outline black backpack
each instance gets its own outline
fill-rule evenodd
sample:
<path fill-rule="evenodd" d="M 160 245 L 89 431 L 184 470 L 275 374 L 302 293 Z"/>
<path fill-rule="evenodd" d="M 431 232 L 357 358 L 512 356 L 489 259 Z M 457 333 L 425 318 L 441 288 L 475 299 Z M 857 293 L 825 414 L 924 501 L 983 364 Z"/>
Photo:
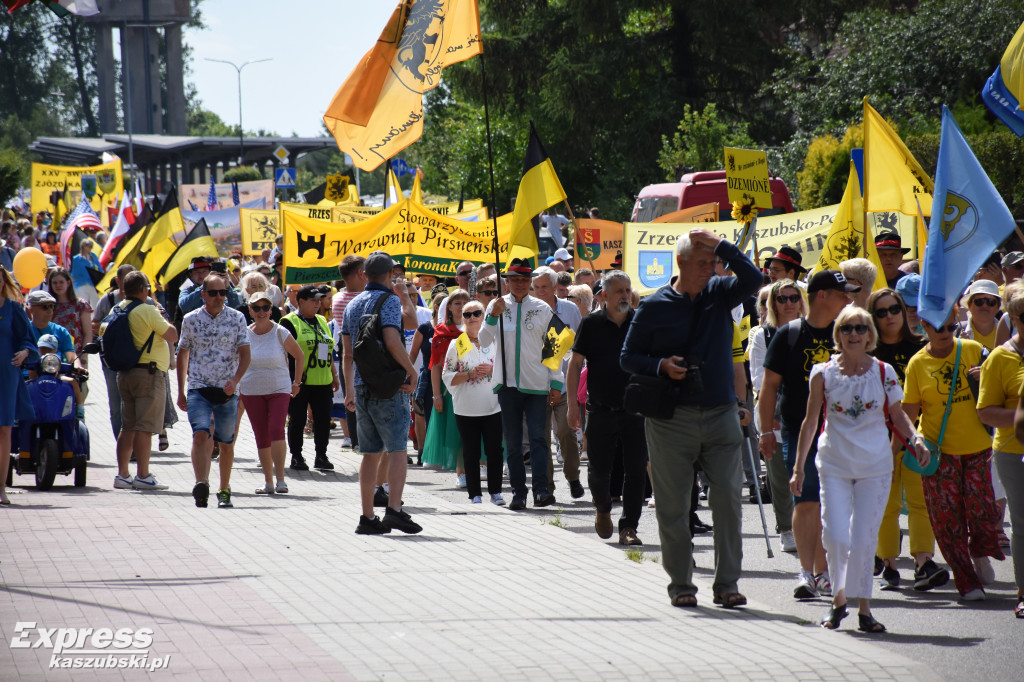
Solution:
<path fill-rule="evenodd" d="M 151 350 L 155 333 L 152 331 L 140 350 L 136 348 L 134 338 L 130 328 L 129 315 L 133 309 L 144 303 L 135 299 L 126 306 L 115 305 L 101 323 L 99 341 L 101 358 L 105 366 L 114 371 L 124 371 L 132 369 L 137 365 L 144 352 Z"/>
<path fill-rule="evenodd" d="M 371 312 L 366 312 L 360 317 L 358 331 L 353 340 L 353 358 L 364 384 L 368 387 L 371 397 L 382 400 L 392 398 L 406 380 L 406 371 L 394 358 L 384 344 L 380 313 L 384 303 L 393 293 L 389 292 L 379 296 Z"/>

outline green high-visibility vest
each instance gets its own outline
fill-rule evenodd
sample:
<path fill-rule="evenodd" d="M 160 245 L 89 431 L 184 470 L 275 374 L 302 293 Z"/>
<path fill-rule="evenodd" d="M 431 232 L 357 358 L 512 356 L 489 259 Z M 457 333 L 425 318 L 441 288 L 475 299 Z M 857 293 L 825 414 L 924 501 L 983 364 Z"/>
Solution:
<path fill-rule="evenodd" d="M 330 385 L 333 381 L 333 374 L 331 368 L 333 349 L 333 340 L 326 319 L 319 315 L 315 315 L 315 324 L 311 324 L 294 312 L 281 318 L 289 321 L 297 334 L 296 340 L 305 357 L 305 368 L 302 383 L 306 385 Z M 326 348 L 324 352 L 318 351 L 319 344 L 324 344 Z"/>

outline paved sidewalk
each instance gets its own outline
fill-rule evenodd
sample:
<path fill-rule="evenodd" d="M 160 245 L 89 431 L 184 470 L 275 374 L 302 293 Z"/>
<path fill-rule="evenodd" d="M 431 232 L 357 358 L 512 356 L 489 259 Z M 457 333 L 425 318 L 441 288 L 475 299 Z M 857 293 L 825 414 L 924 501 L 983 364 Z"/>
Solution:
<path fill-rule="evenodd" d="M 17 622 L 34 622 L 41 628 L 152 628 L 149 658 L 170 657 L 152 678 L 361 680 L 790 679 L 936 679 L 929 668 L 873 644 L 868 637 L 838 636 L 757 603 L 733 612 L 711 606 L 710 584 L 700 584 L 700 609 L 683 610 L 670 607 L 660 564 L 624 560 L 621 550 L 550 524 L 548 515 L 452 502 L 411 484 L 404 495 L 407 510 L 425 527 L 421 535 L 358 536 L 353 533 L 358 514 L 357 455 L 332 455 L 337 472 L 291 475 L 289 495 L 262 497 L 251 493 L 262 481 L 247 420 L 243 419 L 233 480 L 235 509 L 194 508 L 187 423 L 180 422 L 170 433 L 171 450 L 154 455 L 153 472 L 172 489 L 163 493 L 113 490 L 114 458 L 102 379 L 94 380 L 87 410 L 94 443 L 88 488 L 76 491 L 65 477 L 48 493 L 35 492 L 30 477 L 15 476 L 14 506 L 1 510 L 0 561 L 0 679 L 141 679 L 142 669 L 52 671 L 50 648 L 10 648 Z M 57 658 L 75 657 L 73 648 Z"/>

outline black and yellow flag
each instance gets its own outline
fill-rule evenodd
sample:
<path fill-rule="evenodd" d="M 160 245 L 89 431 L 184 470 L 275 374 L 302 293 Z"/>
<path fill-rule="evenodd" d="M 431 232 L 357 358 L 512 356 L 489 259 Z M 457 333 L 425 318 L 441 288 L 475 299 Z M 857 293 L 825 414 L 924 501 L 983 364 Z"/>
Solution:
<path fill-rule="evenodd" d="M 517 195 L 511 229 L 510 246 L 519 246 L 529 249 L 535 254 L 539 251 L 537 232 L 540 226 L 534 224 L 534 217 L 554 205 L 566 199 L 566 195 L 531 121 L 530 128 L 530 136 L 524 161 L 524 171 Z"/>
<path fill-rule="evenodd" d="M 575 338 L 575 334 L 571 328 L 560 320 L 558 316 L 553 314 L 546 331 L 542 351 L 542 365 L 554 371 L 558 371 L 563 358 L 572 348 Z"/>
<path fill-rule="evenodd" d="M 204 219 L 200 219 L 166 262 L 159 274 L 159 282 L 165 286 L 177 275 L 186 270 L 194 256 L 204 256 L 213 258 L 217 257 L 217 247 L 211 235 Z"/>

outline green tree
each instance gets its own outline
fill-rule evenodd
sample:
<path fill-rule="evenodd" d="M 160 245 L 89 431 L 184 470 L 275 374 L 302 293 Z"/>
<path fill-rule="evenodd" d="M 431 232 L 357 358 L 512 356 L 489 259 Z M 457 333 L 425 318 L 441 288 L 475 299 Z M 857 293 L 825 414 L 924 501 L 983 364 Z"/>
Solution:
<path fill-rule="evenodd" d="M 671 140 L 666 136 L 662 136 L 662 148 L 658 155 L 658 165 L 664 170 L 669 181 L 678 181 L 683 173 L 694 171 L 724 169 L 724 147 L 750 147 L 754 144 L 747 131 L 749 126 L 745 123 L 728 123 L 719 120 L 715 103 L 708 103 L 702 111 L 694 111 L 689 104 L 684 106 L 683 115 Z"/>

